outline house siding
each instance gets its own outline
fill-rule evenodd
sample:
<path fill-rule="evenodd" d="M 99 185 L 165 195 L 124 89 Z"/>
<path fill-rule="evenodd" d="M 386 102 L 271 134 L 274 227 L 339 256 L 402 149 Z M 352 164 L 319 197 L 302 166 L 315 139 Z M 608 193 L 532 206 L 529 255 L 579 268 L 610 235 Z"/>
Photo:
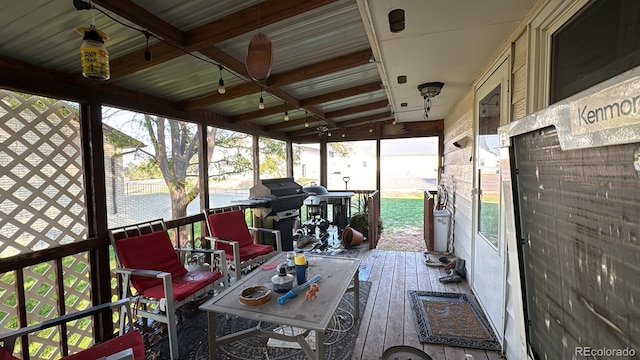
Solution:
<path fill-rule="evenodd" d="M 473 185 L 473 144 L 474 138 L 473 134 L 474 124 L 473 120 L 474 116 L 473 106 L 474 100 L 473 92 L 470 88 L 457 103 L 445 119 L 444 156 L 444 174 L 442 180 L 448 192 L 449 199 L 447 208 L 452 213 L 452 229 L 449 243 L 453 243 L 454 252 L 463 259 L 471 259 L 472 200 L 470 196 Z M 456 148 L 452 143 L 465 136 L 468 138 L 465 148 Z"/>
<path fill-rule="evenodd" d="M 525 323 L 523 308 L 522 290 L 518 257 L 518 243 L 515 232 L 508 231 L 514 226 L 514 214 L 513 203 L 505 204 L 504 208 L 512 210 L 505 214 L 506 228 L 505 238 L 507 246 L 505 324 L 504 344 L 503 349 L 508 359 L 518 359 L 525 358 L 527 351 Z M 528 46 L 527 42 L 528 32 L 524 32 L 513 42 L 512 49 L 512 97 L 511 101 L 512 107 L 511 117 L 512 121 L 519 119 L 526 116 L 527 82 L 527 62 Z M 505 177 L 503 183 L 503 199 L 508 198 L 505 193 L 511 189 L 511 178 Z"/>
<path fill-rule="evenodd" d="M 483 78 L 502 58 L 502 54 L 508 51 L 511 63 L 510 94 L 510 114 L 509 121 L 514 121 L 529 115 L 528 109 L 534 108 L 528 102 L 531 98 L 528 93 L 530 82 L 530 28 L 532 20 L 542 12 L 549 10 L 549 4 L 555 0 L 541 0 L 536 4 L 514 32 L 508 38 L 504 45 L 496 50 L 493 58 L 470 86 L 467 91 L 445 118 L 444 125 L 444 170 L 442 179 L 450 193 L 449 208 L 453 215 L 451 240 L 456 255 L 466 259 L 472 259 L 473 233 L 473 201 L 474 175 L 475 123 L 474 118 L 475 88 Z M 504 326 L 503 351 L 508 359 L 528 359 L 522 293 L 517 245 L 514 231 L 507 231 L 505 240 L 507 245 L 505 320 Z M 464 136 L 468 136 L 467 146 L 461 149 L 455 148 L 452 142 Z M 503 192 L 510 190 L 511 179 L 503 184 Z M 508 213 L 506 221 L 514 222 L 512 213 Z M 469 263 L 466 270 L 473 271 Z"/>

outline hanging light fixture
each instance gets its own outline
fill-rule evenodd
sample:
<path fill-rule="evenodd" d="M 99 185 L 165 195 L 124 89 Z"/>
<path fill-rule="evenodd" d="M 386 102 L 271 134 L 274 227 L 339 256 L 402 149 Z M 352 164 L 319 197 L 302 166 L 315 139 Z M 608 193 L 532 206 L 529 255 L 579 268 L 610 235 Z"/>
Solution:
<path fill-rule="evenodd" d="M 109 55 L 104 43 L 104 42 L 110 38 L 103 32 L 95 28 L 95 25 L 91 24 L 92 25 L 88 28 L 81 27 L 76 29 L 83 37 L 83 42 L 80 47 L 81 59 L 81 67 L 83 76 L 87 78 L 101 80 L 107 80 L 110 78 Z"/>
<path fill-rule="evenodd" d="M 151 61 L 151 54 L 149 48 L 149 41 L 151 34 L 151 33 L 145 30 L 143 33 L 146 39 L 146 46 L 144 54 L 144 58 L 147 62 Z"/>
<path fill-rule="evenodd" d="M 263 90 L 261 86 L 260 91 L 261 93 L 259 101 L 259 109 L 262 110 L 265 108 L 263 96 Z"/>
<path fill-rule="evenodd" d="M 435 97 L 435 96 L 439 95 L 445 83 L 439 82 L 430 82 L 418 85 L 418 90 L 423 97 L 424 101 L 424 119 L 428 121 L 431 107 L 431 98 Z"/>
<path fill-rule="evenodd" d="M 309 111 L 305 111 L 305 125 L 304 123 L 305 128 L 308 128 L 309 127 L 308 118 L 307 120 L 308 112 Z"/>
<path fill-rule="evenodd" d="M 226 91 L 225 84 L 224 86 L 224 81 L 222 76 L 222 72 L 223 68 L 221 64 L 218 65 L 219 69 L 220 77 L 219 79 L 217 91 L 220 94 L 224 94 Z"/>
<path fill-rule="evenodd" d="M 289 115 L 287 110 L 285 110 L 284 117 L 284 121 L 289 121 L 290 119 Z"/>

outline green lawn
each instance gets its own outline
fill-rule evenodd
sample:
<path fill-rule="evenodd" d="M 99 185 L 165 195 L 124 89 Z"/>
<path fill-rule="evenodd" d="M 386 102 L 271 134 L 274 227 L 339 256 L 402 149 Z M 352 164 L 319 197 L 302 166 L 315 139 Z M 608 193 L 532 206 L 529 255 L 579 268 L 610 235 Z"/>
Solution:
<path fill-rule="evenodd" d="M 423 225 L 423 199 L 419 198 L 387 198 L 383 197 L 381 200 L 381 216 L 383 223 L 385 233 L 394 233 L 400 231 L 408 226 L 421 228 Z"/>

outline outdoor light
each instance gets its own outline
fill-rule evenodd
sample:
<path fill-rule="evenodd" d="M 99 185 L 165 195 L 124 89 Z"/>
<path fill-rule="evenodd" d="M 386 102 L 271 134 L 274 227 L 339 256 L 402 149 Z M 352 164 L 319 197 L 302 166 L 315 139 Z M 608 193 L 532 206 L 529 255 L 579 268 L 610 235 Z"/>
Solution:
<path fill-rule="evenodd" d="M 225 84 L 224 86 L 224 81 L 222 75 L 222 65 L 218 65 L 220 74 L 219 83 L 218 81 L 218 86 L 217 90 L 219 94 L 224 94 L 226 91 Z"/>
<path fill-rule="evenodd" d="M 289 115 L 287 110 L 285 110 L 284 117 L 284 121 L 289 121 L 290 119 Z"/>
<path fill-rule="evenodd" d="M 262 94 L 263 91 L 262 86 L 260 90 L 261 95 L 259 101 L 259 109 L 262 110 L 265 108 L 264 101 Z"/>
<path fill-rule="evenodd" d="M 81 67 L 83 76 L 90 79 L 107 80 L 110 78 L 109 55 L 104 43 L 105 40 L 108 40 L 108 36 L 104 32 L 97 30 L 93 24 L 88 28 L 79 28 L 75 29 L 83 36 L 83 42 L 80 47 L 81 59 Z"/>
<path fill-rule="evenodd" d="M 308 128 L 309 126 L 308 120 L 307 119 L 308 113 L 309 112 L 305 111 L 305 125 L 304 123 L 305 128 Z"/>
<path fill-rule="evenodd" d="M 429 120 L 429 114 L 431 107 L 431 98 L 432 98 L 440 94 L 441 90 L 445 83 L 439 82 L 431 82 L 418 85 L 418 90 L 423 97 L 424 101 L 424 116 L 425 120 Z"/>
<path fill-rule="evenodd" d="M 151 62 L 151 54 L 149 48 L 149 39 L 151 35 L 152 34 L 147 31 L 144 31 L 143 34 L 145 35 L 146 41 L 146 46 L 144 54 L 144 59 L 149 62 L 150 60 Z"/>
<path fill-rule="evenodd" d="M 428 82 L 430 83 L 426 83 L 419 85 L 418 84 L 418 89 L 421 95 L 425 98 L 432 98 L 440 94 L 441 91 L 444 85 L 442 82 Z"/>

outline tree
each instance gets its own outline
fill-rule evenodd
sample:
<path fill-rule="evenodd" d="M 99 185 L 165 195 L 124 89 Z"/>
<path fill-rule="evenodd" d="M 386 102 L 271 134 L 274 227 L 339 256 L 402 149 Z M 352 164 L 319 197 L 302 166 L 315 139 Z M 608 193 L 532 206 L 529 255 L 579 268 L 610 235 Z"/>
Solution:
<path fill-rule="evenodd" d="M 200 191 L 200 182 L 193 178 L 189 179 L 190 174 L 196 173 L 199 148 L 198 133 L 195 124 L 145 114 L 143 123 L 151 140 L 155 153 L 154 157 L 158 165 L 169 190 L 171 201 L 172 219 L 186 217 L 188 204 L 198 196 Z M 215 144 L 216 128 L 207 127 L 208 164 L 210 162 Z"/>

